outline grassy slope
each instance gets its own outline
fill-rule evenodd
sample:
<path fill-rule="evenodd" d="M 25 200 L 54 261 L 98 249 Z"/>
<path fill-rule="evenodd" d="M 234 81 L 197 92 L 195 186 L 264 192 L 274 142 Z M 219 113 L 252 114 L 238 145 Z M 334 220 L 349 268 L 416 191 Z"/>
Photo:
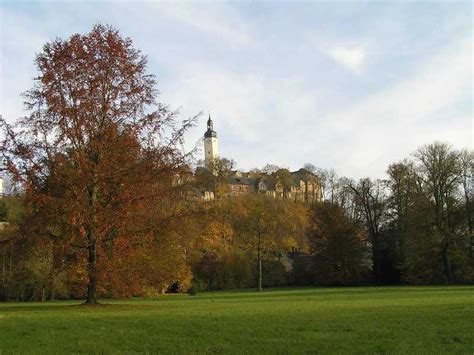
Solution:
<path fill-rule="evenodd" d="M 76 306 L 77 302 L 17 303 L 0 304 L 0 353 L 17 352 L 159 352 L 251 352 L 255 353 L 322 352 L 398 352 L 436 353 L 443 352 L 474 353 L 474 286 L 458 287 L 406 287 L 272 290 L 259 293 L 249 291 L 204 293 L 197 296 L 175 295 L 164 296 L 156 300 L 137 300 L 111 301 L 99 308 Z"/>

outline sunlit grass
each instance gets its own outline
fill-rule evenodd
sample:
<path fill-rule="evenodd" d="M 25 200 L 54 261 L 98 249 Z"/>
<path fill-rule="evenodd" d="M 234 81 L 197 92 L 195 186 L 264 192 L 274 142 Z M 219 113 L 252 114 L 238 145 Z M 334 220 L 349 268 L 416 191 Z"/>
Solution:
<path fill-rule="evenodd" d="M 179 295 L 168 295 L 155 299 L 142 299 L 103 301 L 105 306 L 95 307 L 78 306 L 80 302 L 12 303 L 0 304 L 0 353 L 19 352 L 63 353 L 68 352 L 126 352 L 205 353 L 209 352 L 256 353 L 356 352 L 361 353 L 438 353 L 443 352 L 474 353 L 474 286 L 460 286 L 456 287 L 396 287 L 374 288 L 291 289 L 269 290 L 259 293 L 251 291 L 201 293 L 197 296 Z"/>

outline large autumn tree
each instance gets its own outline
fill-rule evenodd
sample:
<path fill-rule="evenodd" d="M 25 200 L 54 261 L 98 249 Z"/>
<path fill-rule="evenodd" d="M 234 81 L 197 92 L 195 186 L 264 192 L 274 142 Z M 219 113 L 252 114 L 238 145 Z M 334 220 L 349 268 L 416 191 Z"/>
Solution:
<path fill-rule="evenodd" d="M 293 247 L 304 248 L 304 231 L 306 227 L 307 211 L 305 206 L 301 203 L 282 199 L 276 199 L 266 195 L 250 194 L 224 200 L 219 207 L 224 220 L 228 221 L 234 232 L 234 246 L 243 250 L 254 251 L 256 255 L 258 291 L 262 291 L 264 280 L 262 261 L 274 259 L 276 254 L 283 250 L 289 250 Z"/>
<path fill-rule="evenodd" d="M 27 235 L 48 238 L 54 242 L 57 250 L 77 249 L 74 258 L 82 269 L 87 285 L 87 304 L 97 303 L 97 292 L 100 282 L 109 282 L 121 271 L 131 274 L 128 266 L 138 263 L 145 273 L 151 258 L 135 254 L 140 251 L 148 252 L 156 249 L 156 241 L 163 239 L 163 228 L 170 224 L 163 219 L 172 219 L 171 211 L 180 211 L 175 202 L 181 198 L 182 176 L 187 173 L 186 165 L 187 155 L 179 148 L 186 128 L 192 123 L 192 119 L 176 125 L 176 114 L 165 105 L 156 102 L 157 93 L 155 77 L 146 73 L 147 59 L 140 51 L 134 48 L 130 39 L 122 37 L 116 29 L 107 26 L 97 25 L 86 35 L 75 34 L 66 40 L 56 39 L 45 44 L 35 61 L 38 73 L 31 90 L 25 93 L 28 116 L 20 119 L 12 126 L 1 120 L 4 136 L 1 148 L 6 167 L 17 182 L 23 185 L 29 218 Z M 133 262 L 125 262 L 127 257 L 133 258 Z M 130 280 L 138 275 L 128 275 Z"/>

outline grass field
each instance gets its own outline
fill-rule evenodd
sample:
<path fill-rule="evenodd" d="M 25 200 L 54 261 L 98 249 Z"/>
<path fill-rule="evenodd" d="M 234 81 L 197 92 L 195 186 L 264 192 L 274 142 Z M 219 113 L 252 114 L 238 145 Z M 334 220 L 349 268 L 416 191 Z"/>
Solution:
<path fill-rule="evenodd" d="M 108 352 L 221 353 L 325 353 L 329 352 L 374 353 L 474 353 L 474 286 L 454 287 L 395 287 L 373 288 L 293 289 L 270 290 L 259 293 L 252 291 L 201 293 L 197 296 L 179 295 L 167 295 L 157 299 L 139 299 L 115 301 L 104 301 L 104 306 L 96 307 L 79 306 L 79 302 L 13 303 L 0 303 L 0 353 L 35 352 L 53 353 L 76 352 Z"/>

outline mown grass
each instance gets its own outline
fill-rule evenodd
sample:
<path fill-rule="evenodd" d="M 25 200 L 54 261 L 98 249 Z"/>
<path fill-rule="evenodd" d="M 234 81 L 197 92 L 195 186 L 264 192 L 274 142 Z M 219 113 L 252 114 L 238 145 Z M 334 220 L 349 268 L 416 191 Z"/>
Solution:
<path fill-rule="evenodd" d="M 103 301 L 104 306 L 94 307 L 78 306 L 79 302 L 7 303 L 0 304 L 0 353 L 130 353 L 134 352 L 163 353 L 391 353 L 474 353 L 474 286 L 453 287 L 409 287 L 302 289 L 267 290 L 261 293 L 250 291 L 201 293 L 197 296 L 179 295 L 168 295 L 155 299 L 138 299 L 114 301 Z"/>

